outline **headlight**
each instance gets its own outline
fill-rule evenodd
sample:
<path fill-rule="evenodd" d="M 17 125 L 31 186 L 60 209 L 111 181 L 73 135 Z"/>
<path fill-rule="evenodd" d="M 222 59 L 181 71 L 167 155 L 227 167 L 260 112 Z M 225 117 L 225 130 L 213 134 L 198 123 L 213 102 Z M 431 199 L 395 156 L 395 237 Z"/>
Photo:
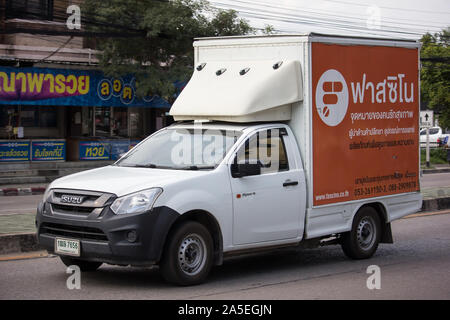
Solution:
<path fill-rule="evenodd" d="M 49 196 L 51 192 L 50 186 L 48 186 L 45 191 L 43 197 L 43 202 L 45 202 Z"/>
<path fill-rule="evenodd" d="M 144 190 L 121 197 L 116 199 L 110 207 L 112 211 L 117 214 L 141 213 L 152 209 L 155 202 L 159 195 L 162 193 L 163 189 L 159 188 L 153 188 Z"/>

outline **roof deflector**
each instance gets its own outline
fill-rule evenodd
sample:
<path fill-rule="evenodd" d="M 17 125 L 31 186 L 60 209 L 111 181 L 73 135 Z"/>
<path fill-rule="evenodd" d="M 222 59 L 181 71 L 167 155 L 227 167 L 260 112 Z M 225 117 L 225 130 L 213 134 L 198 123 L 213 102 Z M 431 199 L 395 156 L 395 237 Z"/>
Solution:
<path fill-rule="evenodd" d="M 290 119 L 290 104 L 302 100 L 303 96 L 300 61 L 294 60 L 290 61 L 228 61 L 224 62 L 216 61 L 204 63 L 200 72 L 196 69 L 191 79 L 174 103 L 170 111 L 171 115 L 177 120 L 205 119 L 240 122 L 257 121 L 277 121 Z M 217 76 L 218 70 L 227 70 Z M 244 74 L 241 70 L 247 70 Z"/>

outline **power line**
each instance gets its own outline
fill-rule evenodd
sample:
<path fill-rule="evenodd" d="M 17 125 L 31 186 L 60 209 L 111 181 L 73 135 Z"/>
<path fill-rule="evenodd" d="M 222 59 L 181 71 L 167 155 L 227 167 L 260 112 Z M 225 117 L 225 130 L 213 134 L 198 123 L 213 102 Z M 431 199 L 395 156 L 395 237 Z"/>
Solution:
<path fill-rule="evenodd" d="M 307 25 L 330 29 L 343 30 L 353 32 L 364 32 L 368 34 L 378 35 L 383 34 L 395 34 L 413 36 L 421 36 L 427 32 L 417 27 L 421 26 L 427 28 L 430 32 L 433 28 L 435 32 L 439 32 L 443 28 L 432 24 L 423 25 L 401 22 L 391 22 L 380 18 L 380 23 L 387 25 L 380 29 L 369 29 L 357 20 L 366 22 L 366 20 L 359 18 L 334 14 L 326 14 L 324 9 L 319 12 L 309 9 L 301 8 L 300 11 L 298 7 L 274 5 L 263 2 L 256 3 L 251 1 L 235 0 L 238 4 L 233 4 L 214 1 L 212 2 L 219 8 L 235 9 L 242 16 L 260 20 L 269 20 L 298 25 Z M 261 9 L 262 6 L 284 11 L 290 10 L 288 14 L 281 12 L 275 13 L 266 9 Z M 292 11 L 305 13 L 303 12 L 311 13 L 316 16 L 300 14 L 293 14 Z M 406 18 L 402 21 L 408 21 Z M 410 28 L 414 26 L 417 28 Z"/>
<path fill-rule="evenodd" d="M 378 6 L 376 7 L 392 10 L 406 11 L 422 13 L 439 14 L 450 14 L 450 12 L 448 11 L 435 11 L 419 9 L 402 8 L 396 7 L 382 6 Z M 332 0 L 322 0 L 322 1 L 334 3 L 347 4 L 355 6 L 359 6 L 368 7 L 368 5 L 366 4 L 357 3 L 353 2 L 346 1 Z"/>
<path fill-rule="evenodd" d="M 309 8 L 302 8 L 295 6 L 280 5 L 276 5 L 264 2 L 247 1 L 239 0 L 232 0 L 235 2 L 250 5 L 260 6 L 273 8 L 278 10 L 282 10 L 291 12 L 294 11 L 302 13 L 310 13 L 327 18 L 339 18 L 355 20 L 363 21 L 367 21 L 367 19 L 351 16 L 339 13 L 339 15 L 336 11 L 332 12 L 322 9 L 319 11 Z M 394 23 L 398 25 L 421 26 L 426 27 L 441 28 L 441 25 L 437 25 L 438 22 L 432 22 L 430 25 L 430 21 L 419 20 L 415 19 L 415 20 L 399 18 L 392 19 L 388 18 L 381 18 L 379 22 L 390 24 Z M 418 21 L 424 22 L 427 24 L 417 24 Z M 231 4 L 227 4 L 221 3 L 223 5 L 227 6 L 231 6 Z M 408 21 L 414 23 L 398 22 L 401 21 Z M 216 3 L 220 3 L 216 1 L 212 1 Z"/>
<path fill-rule="evenodd" d="M 350 31 L 362 31 L 367 32 L 370 30 L 373 34 L 373 30 L 361 25 L 357 25 L 351 22 L 345 21 L 313 18 L 306 16 L 296 15 L 292 14 L 274 13 L 272 11 L 261 9 L 255 12 L 255 9 L 247 6 L 233 5 L 232 8 L 237 8 L 238 12 L 246 16 L 261 19 L 269 19 L 281 22 L 296 24 L 301 24 L 317 26 Z M 395 33 L 407 35 L 422 35 L 423 33 L 418 30 L 414 30 L 401 28 L 397 28 L 397 30 L 384 29 L 382 30 L 376 30 L 386 33 Z M 214 3 L 230 8 L 230 5 L 218 2 Z"/>

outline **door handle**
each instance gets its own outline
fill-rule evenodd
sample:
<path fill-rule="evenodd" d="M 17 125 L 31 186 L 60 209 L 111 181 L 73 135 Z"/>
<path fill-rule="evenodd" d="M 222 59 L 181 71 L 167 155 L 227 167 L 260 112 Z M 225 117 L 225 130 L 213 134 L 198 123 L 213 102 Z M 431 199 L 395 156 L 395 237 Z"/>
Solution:
<path fill-rule="evenodd" d="M 292 186 L 298 185 L 298 181 L 286 181 L 283 183 L 283 187 Z"/>

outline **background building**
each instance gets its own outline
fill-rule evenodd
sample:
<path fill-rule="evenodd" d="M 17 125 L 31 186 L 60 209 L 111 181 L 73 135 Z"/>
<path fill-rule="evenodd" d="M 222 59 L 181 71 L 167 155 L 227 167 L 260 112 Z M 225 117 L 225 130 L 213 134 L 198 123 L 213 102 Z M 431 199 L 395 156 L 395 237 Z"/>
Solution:
<path fill-rule="evenodd" d="M 135 94 L 135 81 L 132 74 L 117 78 L 107 77 L 99 70 L 95 47 L 95 39 L 83 37 L 83 24 L 80 30 L 69 30 L 66 24 L 67 18 L 71 15 L 66 13 L 67 7 L 74 4 L 80 5 L 81 0 L 0 0 L 0 140 L 0 161 L 40 161 L 113 159 L 131 147 L 138 141 L 171 122 L 167 114 L 170 104 L 162 98 L 155 96 L 139 99 Z M 29 148 L 28 158 L 24 156 L 24 151 Z"/>

